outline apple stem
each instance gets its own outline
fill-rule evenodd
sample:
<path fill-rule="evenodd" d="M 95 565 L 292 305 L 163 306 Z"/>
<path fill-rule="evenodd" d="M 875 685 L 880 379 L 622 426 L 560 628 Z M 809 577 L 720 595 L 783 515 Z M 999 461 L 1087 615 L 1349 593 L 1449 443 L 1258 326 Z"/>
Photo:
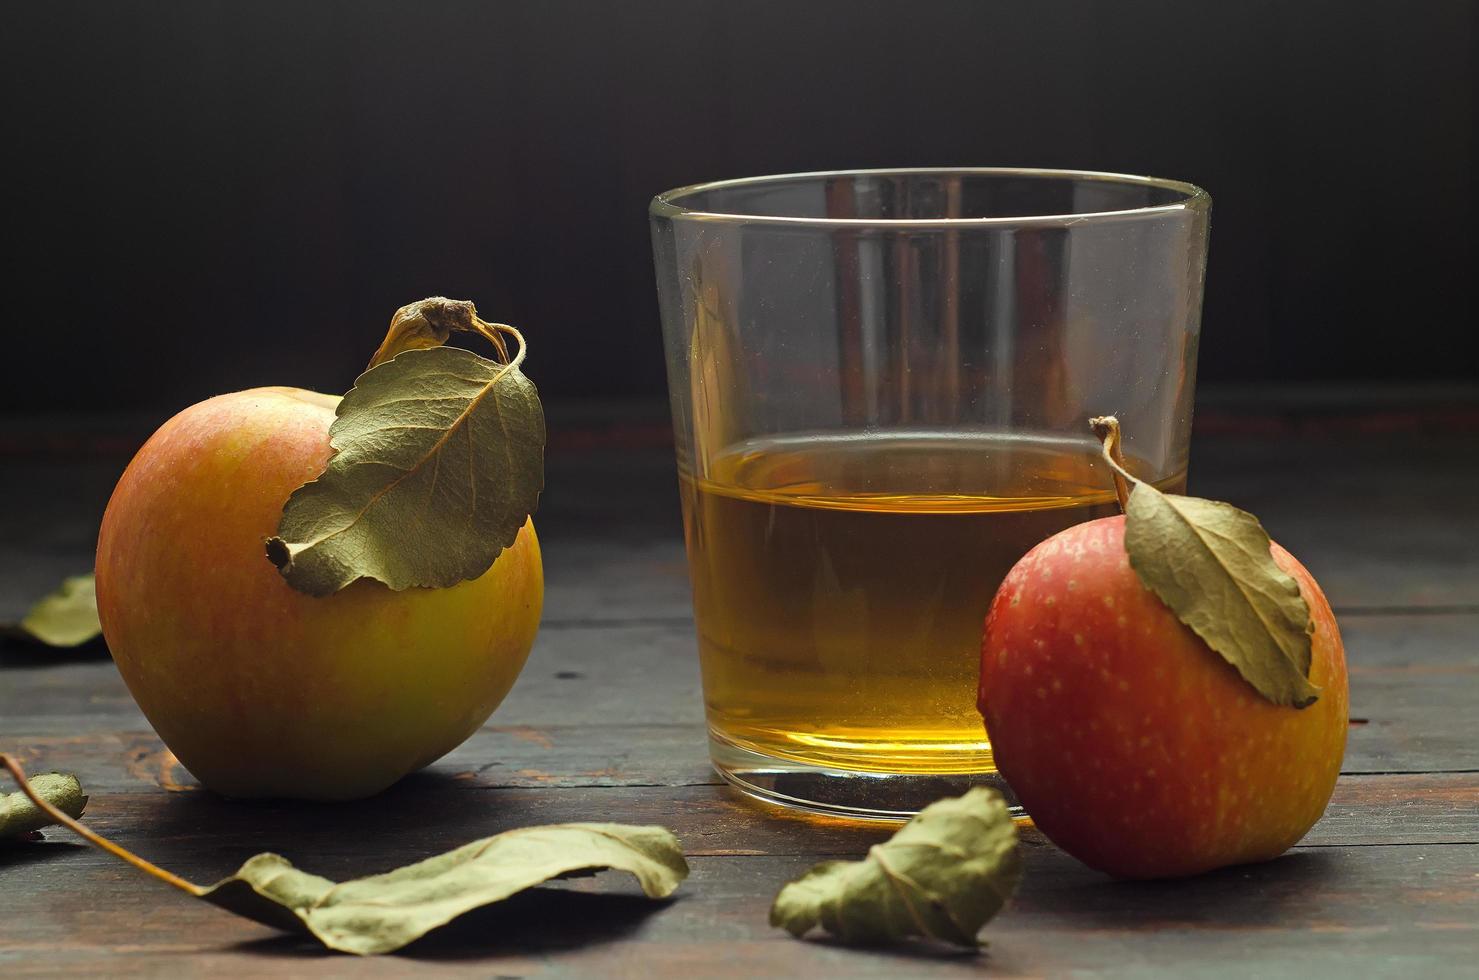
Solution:
<path fill-rule="evenodd" d="M 98 834 L 56 807 L 42 797 L 31 787 L 28 777 L 16 759 L 8 754 L 0 753 L 0 765 L 8 771 L 31 802 L 56 823 L 70 830 L 90 843 L 160 880 L 198 898 L 206 891 L 201 887 L 157 866 Z"/>
<path fill-rule="evenodd" d="M 1120 424 L 1114 415 L 1091 418 L 1089 422 L 1096 437 L 1101 441 L 1104 458 L 1110 465 L 1114 482 L 1116 495 L 1122 512 L 1127 510 L 1132 484 L 1139 482 L 1128 472 L 1123 454 Z"/>

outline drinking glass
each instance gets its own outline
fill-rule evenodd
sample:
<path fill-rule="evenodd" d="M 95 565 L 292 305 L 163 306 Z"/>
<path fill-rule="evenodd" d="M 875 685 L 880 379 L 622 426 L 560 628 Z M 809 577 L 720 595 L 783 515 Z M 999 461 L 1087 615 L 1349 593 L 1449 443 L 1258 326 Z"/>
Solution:
<path fill-rule="evenodd" d="M 1032 546 L 1067 526 L 1117 512 L 1113 486 L 1086 421 L 1092 415 L 1117 414 L 1136 475 L 1176 492 L 1185 484 L 1210 202 L 1204 190 L 1179 181 L 1089 172 L 982 168 L 830 172 L 731 180 L 676 189 L 655 197 L 650 213 L 697 636 L 713 764 L 740 789 L 775 802 L 849 816 L 898 818 L 975 782 L 1001 785 L 976 703 L 981 631 L 988 605 L 1006 571 Z"/>

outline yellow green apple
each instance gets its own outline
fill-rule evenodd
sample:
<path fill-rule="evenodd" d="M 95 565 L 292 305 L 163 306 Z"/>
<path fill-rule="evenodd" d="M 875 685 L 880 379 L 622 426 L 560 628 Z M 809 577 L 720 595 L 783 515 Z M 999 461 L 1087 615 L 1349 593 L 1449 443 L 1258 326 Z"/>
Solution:
<path fill-rule="evenodd" d="M 542 611 L 543 583 L 540 549 L 531 520 L 485 574 L 449 588 L 395 591 L 365 579 L 322 599 L 292 589 L 264 555 L 264 540 L 275 533 L 286 501 L 293 490 L 321 473 L 330 454 L 328 434 L 339 398 L 292 388 L 260 388 L 212 398 L 181 411 L 149 439 L 124 472 L 104 513 L 96 565 L 99 616 L 109 648 L 128 688 L 164 742 L 204 785 L 226 796 L 345 800 L 371 795 L 452 750 L 481 726 L 513 686 L 533 643 Z"/>

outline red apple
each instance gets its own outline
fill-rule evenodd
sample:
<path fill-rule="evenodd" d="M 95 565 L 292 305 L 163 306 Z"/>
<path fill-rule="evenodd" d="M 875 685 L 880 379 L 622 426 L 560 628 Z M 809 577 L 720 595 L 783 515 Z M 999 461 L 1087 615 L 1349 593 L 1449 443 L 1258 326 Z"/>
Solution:
<path fill-rule="evenodd" d="M 537 632 L 543 597 L 542 559 L 531 521 L 484 575 L 448 588 L 392 591 L 376 581 L 360 580 L 328 598 L 314 598 L 291 588 L 265 556 L 264 540 L 275 532 L 291 491 L 320 474 L 330 454 L 328 435 L 338 398 L 289 388 L 262 388 L 213 398 L 182 411 L 153 435 L 126 469 L 106 509 L 98 546 L 96 577 L 99 614 L 110 650 L 129 689 L 164 742 L 202 783 L 228 796 L 351 799 L 374 793 L 455 748 L 484 722 L 515 682 Z"/>
<path fill-rule="evenodd" d="M 1142 878 L 1184 875 L 1276 857 L 1298 841 L 1323 814 L 1339 772 L 1347 731 L 1347 674 L 1339 632 L 1329 603 L 1306 568 L 1275 543 L 1271 550 L 1275 563 L 1296 580 L 1315 624 L 1310 681 L 1322 690 L 1317 701 L 1302 709 L 1275 705 L 1264 698 L 1139 581 L 1124 547 L 1124 517 L 1116 516 L 1071 527 L 1035 547 L 1008 573 L 990 608 L 984 631 L 979 702 L 997 764 L 1035 823 L 1052 841 L 1087 864 L 1116 876 Z"/>

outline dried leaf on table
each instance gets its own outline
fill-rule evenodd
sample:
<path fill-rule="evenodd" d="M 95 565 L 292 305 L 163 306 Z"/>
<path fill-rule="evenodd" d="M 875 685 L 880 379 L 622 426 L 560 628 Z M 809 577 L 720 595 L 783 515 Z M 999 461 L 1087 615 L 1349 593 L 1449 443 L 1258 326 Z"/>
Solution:
<path fill-rule="evenodd" d="M 886 842 L 872 847 L 864 861 L 825 861 L 783 888 L 773 904 L 769 921 L 799 937 L 818 925 L 844 942 L 863 944 L 891 942 L 910 937 L 933 939 L 971 948 L 980 945 L 976 934 L 1000 910 L 1016 889 L 1022 874 L 1016 829 L 1004 800 L 995 790 L 977 786 L 958 798 L 942 799 L 925 808 Z"/>
<path fill-rule="evenodd" d="M 0 843 L 34 838 L 39 830 L 57 824 L 56 820 L 35 804 L 25 792 L 17 791 L 12 793 L 0 795 Z M 71 817 L 80 817 L 88 801 L 75 774 L 53 773 L 38 774 L 29 779 L 30 788 L 53 807 Z"/>
<path fill-rule="evenodd" d="M 80 803 L 65 811 L 41 794 L 38 780 L 30 780 L 27 804 L 91 843 L 167 884 L 233 913 L 279 929 L 309 933 L 331 949 L 363 955 L 391 953 L 464 914 L 560 876 L 611 869 L 632 873 L 648 898 L 665 898 L 675 891 L 689 871 L 678 840 L 665 828 L 605 823 L 574 823 L 522 828 L 498 834 L 390 872 L 340 883 L 301 871 L 280 855 L 264 853 L 247 860 L 235 874 L 211 886 L 197 885 L 148 862 L 77 821 Z M 15 759 L 0 753 L 0 763 L 24 788 L 29 783 Z M 7 806 L 11 797 L 2 797 L 0 807 Z"/>
<path fill-rule="evenodd" d="M 27 641 L 55 647 L 67 648 L 79 646 L 101 635 L 93 574 L 89 573 L 66 578 L 56 590 L 37 601 L 18 623 L 0 624 L 0 632 Z"/>

